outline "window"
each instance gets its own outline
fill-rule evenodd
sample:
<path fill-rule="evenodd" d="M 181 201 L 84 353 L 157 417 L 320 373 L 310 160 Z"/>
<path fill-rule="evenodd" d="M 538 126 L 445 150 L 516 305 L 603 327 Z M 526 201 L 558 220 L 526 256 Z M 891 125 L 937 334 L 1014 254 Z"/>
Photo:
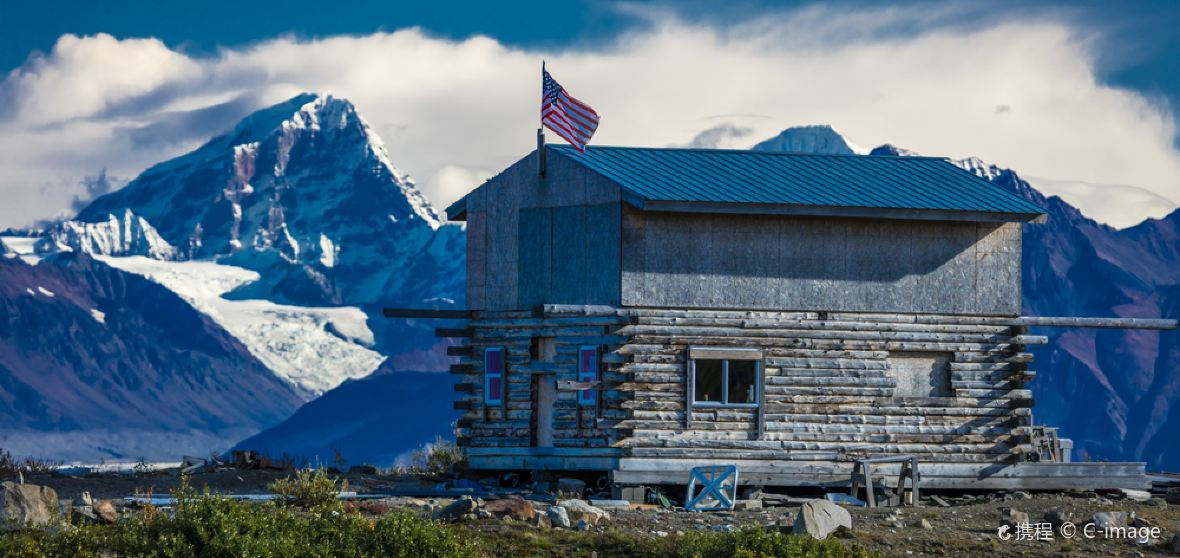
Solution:
<path fill-rule="evenodd" d="M 488 405 L 503 405 L 505 388 L 504 381 L 505 364 L 503 348 L 486 348 L 484 355 L 484 402 Z"/>
<path fill-rule="evenodd" d="M 578 361 L 577 382 L 596 382 L 599 378 L 599 350 L 597 346 L 581 346 L 578 352 Z M 577 398 L 578 404 L 582 406 L 594 406 L 597 401 L 597 390 L 592 389 L 578 390 Z"/>
<path fill-rule="evenodd" d="M 711 351 L 703 349 L 693 349 L 690 354 L 692 366 L 692 404 L 699 406 L 758 406 L 760 394 L 760 351 L 752 350 L 745 351 L 725 350 Z M 709 358 L 727 356 L 731 358 Z"/>

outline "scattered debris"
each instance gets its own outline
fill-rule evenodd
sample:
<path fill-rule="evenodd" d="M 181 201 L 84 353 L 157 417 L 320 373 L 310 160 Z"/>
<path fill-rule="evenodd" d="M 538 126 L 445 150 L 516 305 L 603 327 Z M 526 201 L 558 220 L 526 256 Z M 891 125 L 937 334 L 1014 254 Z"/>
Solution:
<path fill-rule="evenodd" d="M 1135 518 L 1134 512 L 1100 512 L 1094 514 L 1092 518 L 1092 522 L 1097 530 L 1102 531 L 1114 527 L 1124 527 L 1128 525 L 1129 521 Z"/>
<path fill-rule="evenodd" d="M 191 456 L 183 456 L 180 469 L 180 474 L 196 474 L 204 471 L 208 465 L 208 460 L 202 458 Z"/>
<path fill-rule="evenodd" d="M 1028 514 L 1009 507 L 1001 509 L 1001 518 L 1000 525 L 1005 525 L 1011 528 L 1015 529 L 1017 525 L 1030 523 L 1030 519 Z"/>
<path fill-rule="evenodd" d="M 562 478 L 557 481 L 557 494 L 559 498 L 572 498 L 579 499 L 585 494 L 586 482 L 576 479 L 566 478 Z"/>
<path fill-rule="evenodd" d="M 847 510 L 832 502 L 817 499 L 807 501 L 801 508 L 794 522 L 793 529 L 794 534 L 807 534 L 818 540 L 822 540 L 840 528 L 851 529 L 852 525 L 851 516 Z"/>
<path fill-rule="evenodd" d="M 930 500 L 940 507 L 946 508 L 951 506 L 948 502 L 942 498 L 936 495 L 931 495 Z"/>
<path fill-rule="evenodd" d="M 1138 502 L 1145 502 L 1151 499 L 1151 493 L 1147 491 L 1130 489 L 1120 489 L 1120 491 L 1125 498 Z"/>

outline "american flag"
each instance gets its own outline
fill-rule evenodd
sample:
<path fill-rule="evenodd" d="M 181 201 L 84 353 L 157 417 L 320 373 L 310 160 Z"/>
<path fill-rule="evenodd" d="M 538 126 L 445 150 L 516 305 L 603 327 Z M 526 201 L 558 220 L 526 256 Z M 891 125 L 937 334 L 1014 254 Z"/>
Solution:
<path fill-rule="evenodd" d="M 583 152 L 598 126 L 599 116 L 592 108 L 573 97 L 543 69 L 543 93 L 541 111 L 541 120 L 544 125 L 574 146 L 579 152 Z"/>

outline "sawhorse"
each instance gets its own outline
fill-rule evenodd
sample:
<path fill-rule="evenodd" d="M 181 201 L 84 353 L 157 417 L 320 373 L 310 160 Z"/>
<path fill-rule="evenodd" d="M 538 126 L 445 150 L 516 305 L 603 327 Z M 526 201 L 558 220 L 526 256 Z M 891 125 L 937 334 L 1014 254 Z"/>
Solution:
<path fill-rule="evenodd" d="M 867 506 L 871 508 L 877 508 L 871 472 L 871 466 L 875 464 L 890 463 L 901 463 L 901 467 L 898 477 L 897 493 L 901 497 L 904 505 L 905 478 L 909 476 L 912 488 L 912 505 L 919 506 L 919 486 L 918 459 L 911 455 L 892 456 L 856 459 L 852 470 L 850 496 L 856 497 L 860 486 L 864 486 L 866 490 L 866 498 Z"/>

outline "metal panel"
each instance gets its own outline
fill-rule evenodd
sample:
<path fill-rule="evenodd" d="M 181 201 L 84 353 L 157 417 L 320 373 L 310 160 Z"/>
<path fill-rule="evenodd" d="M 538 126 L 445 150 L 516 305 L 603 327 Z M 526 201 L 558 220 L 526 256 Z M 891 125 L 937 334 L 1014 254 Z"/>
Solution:
<path fill-rule="evenodd" d="M 759 205 L 782 208 L 874 208 L 884 210 L 916 210 L 947 211 L 941 218 L 956 219 L 956 212 L 972 213 L 968 220 L 988 220 L 986 214 L 1002 214 L 1001 220 L 1028 220 L 1044 214 L 1043 209 L 941 158 L 820 155 L 731 150 L 635 148 L 591 146 L 582 154 L 566 146 L 550 146 L 550 161 L 562 159 L 575 161 L 616 182 L 625 190 L 628 199 L 641 206 L 646 202 L 687 202 L 713 204 L 701 210 L 709 211 L 736 209 L 758 214 Z M 901 218 L 919 218 L 915 212 Z"/>

